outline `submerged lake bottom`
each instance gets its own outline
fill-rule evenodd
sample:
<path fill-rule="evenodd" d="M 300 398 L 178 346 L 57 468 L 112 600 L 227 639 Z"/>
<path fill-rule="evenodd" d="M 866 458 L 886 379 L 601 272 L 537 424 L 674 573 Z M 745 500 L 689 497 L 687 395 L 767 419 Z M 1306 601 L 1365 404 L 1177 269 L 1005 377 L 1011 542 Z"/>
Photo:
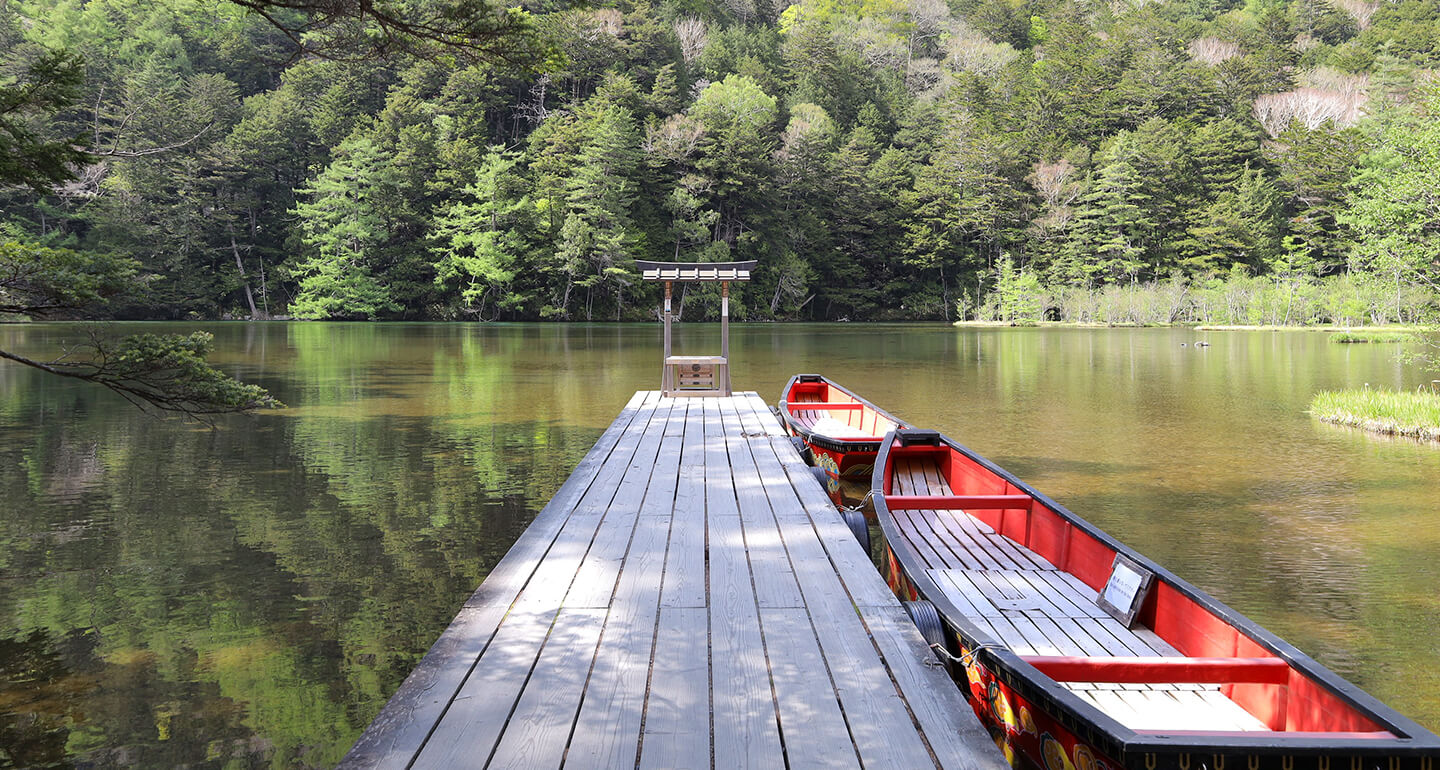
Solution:
<path fill-rule="evenodd" d="M 18 766 L 329 766 L 335 764 L 634 392 L 659 385 L 659 324 L 114 324 L 117 333 L 210 331 L 220 368 L 268 388 L 290 407 L 282 411 L 224 418 L 217 429 L 143 414 L 114 395 L 5 362 L 0 372 L 0 756 Z M 1316 390 L 1350 387 L 1412 388 L 1433 376 L 1396 360 L 1397 345 L 1334 345 L 1317 332 L 1200 332 L 1184 329 L 958 329 L 945 325 L 733 324 L 731 345 L 733 384 L 774 402 L 793 373 L 821 372 L 916 425 L 937 428 L 997 462 L 1093 523 L 1230 605 L 1428 728 L 1440 728 L 1440 516 L 1440 447 L 1322 424 L 1305 412 Z M 86 336 L 89 327 L 67 324 L 0 325 L 0 348 L 42 357 Z M 678 325 L 676 354 L 710 354 L 720 347 L 716 324 Z"/>

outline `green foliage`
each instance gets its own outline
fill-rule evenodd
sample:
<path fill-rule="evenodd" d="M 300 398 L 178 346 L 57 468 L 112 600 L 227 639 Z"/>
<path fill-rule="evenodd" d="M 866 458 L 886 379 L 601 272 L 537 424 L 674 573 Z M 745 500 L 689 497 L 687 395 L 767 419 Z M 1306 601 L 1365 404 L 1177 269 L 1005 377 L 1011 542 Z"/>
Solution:
<path fill-rule="evenodd" d="M 979 311 L 1003 253 L 1033 273 L 1054 297 L 1110 297 L 1110 285 L 1145 286 L 1178 276 L 1197 289 L 1218 281 L 1234 294 L 1269 296 L 1258 315 L 1293 324 L 1328 317 L 1423 318 L 1434 288 L 1423 152 L 1435 121 L 1418 73 L 1440 65 L 1425 16 L 1435 0 L 1339 7 L 1321 0 L 1133 4 L 1091 13 L 1071 4 L 807 0 L 780 13 L 749 0 L 657 6 L 635 0 L 604 8 L 533 7 L 512 36 L 476 2 L 297 4 L 294 13 L 267 18 L 195 0 L 107 0 L 101 4 L 12 2 L 0 9 L 0 40 L 16 52 L 0 70 L 6 88 L 25 82 L 40 46 L 85 56 L 85 81 L 56 79 L 58 99 L 21 121 L 36 143 L 64 143 L 81 132 L 104 161 L 80 167 L 62 190 L 0 189 L 4 218 L 36 243 L 133 259 L 148 291 L 114 312 L 145 317 L 287 314 L 298 318 L 652 318 L 658 288 L 636 281 L 633 259 L 761 259 L 754 281 L 736 289 L 735 304 L 756 318 L 873 319 L 946 318 L 964 295 L 967 313 Z M 485 21 L 502 34 L 476 40 L 523 47 L 523 67 L 452 42 L 467 24 Z M 297 25 L 314 25 L 300 42 L 328 55 L 285 62 Z M 547 45 L 564 55 L 540 74 L 528 68 Z"/>
<path fill-rule="evenodd" d="M 435 223 L 435 252 L 438 256 L 436 282 L 442 285 L 454 281 L 462 285 L 460 296 L 466 310 L 484 319 L 487 302 L 499 304 L 504 301 L 505 287 L 513 280 L 523 244 L 518 241 L 523 219 L 533 207 L 528 197 L 523 196 L 517 188 L 518 175 L 512 173 L 518 161 L 518 153 L 504 151 L 502 147 L 492 147 L 482 163 L 476 184 L 466 188 L 463 196 L 439 215 Z"/>
<path fill-rule="evenodd" d="M 1193 282 L 1182 275 L 1141 283 L 1120 283 L 1088 288 L 1062 282 L 1032 281 L 1025 271 L 1013 268 L 1008 279 L 1001 263 L 994 289 L 983 297 L 975 312 L 980 321 L 1051 317 L 1061 322 L 1152 325 L 1185 324 L 1272 326 L 1327 324 L 1347 326 L 1430 323 L 1440 309 L 1433 294 L 1412 288 L 1401 295 L 1408 305 L 1403 315 L 1395 316 L 1389 307 L 1388 286 L 1346 274 L 1301 280 L 1276 276 L 1250 276 L 1240 267 L 1227 276 Z"/>
<path fill-rule="evenodd" d="M 0 240 L 0 313 L 35 315 L 77 314 L 85 311 L 96 312 L 107 299 L 137 289 L 135 279 L 136 264 L 130 260 L 113 256 L 45 246 L 17 239 Z"/>
<path fill-rule="evenodd" d="M 300 218 L 304 243 L 315 251 L 297 266 L 299 292 L 291 305 L 291 314 L 302 319 L 343 318 L 371 318 L 400 311 L 386 287 L 375 278 L 373 268 L 381 265 L 385 247 L 391 239 L 393 218 L 404 202 L 395 195 L 398 179 L 394 168 L 370 139 L 358 135 L 342 145 L 334 162 L 306 189 L 299 191 L 312 199 L 297 206 L 294 213 Z"/>
<path fill-rule="evenodd" d="M 1440 89 L 1432 85 L 1423 92 L 1421 100 L 1415 105 L 1415 113 L 1389 122 L 1382 130 L 1375 150 L 1366 156 L 1351 185 L 1351 204 L 1337 219 L 1355 233 L 1350 253 L 1353 265 L 1392 284 L 1397 288 L 1396 311 L 1400 310 L 1399 290 L 1404 286 L 1422 286 L 1433 291 L 1440 287 L 1440 202 L 1435 193 L 1436 178 L 1440 178 L 1440 125 L 1435 114 L 1440 108 Z"/>
<path fill-rule="evenodd" d="M 1409 342 L 1414 340 L 1414 335 L 1397 332 L 1363 332 L 1348 331 L 1329 334 L 1329 341 L 1333 343 L 1347 344 L 1366 343 L 1390 343 Z"/>
<path fill-rule="evenodd" d="M 53 114 L 70 106 L 80 96 L 83 79 L 83 61 L 75 54 L 62 50 L 40 52 L 32 60 L 7 66 L 13 73 L 0 72 L 0 188 L 18 185 L 29 186 L 40 192 L 71 177 L 70 167 L 88 162 L 92 157 L 78 146 L 79 137 L 47 138 L 41 124 Z"/>
<path fill-rule="evenodd" d="M 455 56 L 473 60 L 500 62 L 515 68 L 532 68 L 551 60 L 556 54 L 536 33 L 531 14 L 523 8 L 506 6 L 487 0 L 451 0 L 437 4 L 379 0 L 230 0 L 237 5 L 252 10 L 293 40 L 304 54 L 335 59 L 382 58 L 400 55 Z"/>
<path fill-rule="evenodd" d="M 1000 320 L 1010 322 L 1031 322 L 1044 320 L 1047 299 L 1038 276 L 1027 267 L 1017 267 L 1009 254 L 1003 254 L 997 263 L 994 296 L 996 306 L 994 315 Z"/>
<path fill-rule="evenodd" d="M 0 350 L 0 357 L 60 376 L 79 379 L 106 387 L 137 405 L 202 418 L 208 415 L 284 407 L 281 403 L 259 386 L 244 384 L 209 365 L 205 360 L 211 350 L 212 334 L 197 332 L 190 335 L 138 334 L 112 340 L 98 334 L 92 336 L 88 344 L 78 346 L 60 357 L 49 361 L 37 361 Z"/>

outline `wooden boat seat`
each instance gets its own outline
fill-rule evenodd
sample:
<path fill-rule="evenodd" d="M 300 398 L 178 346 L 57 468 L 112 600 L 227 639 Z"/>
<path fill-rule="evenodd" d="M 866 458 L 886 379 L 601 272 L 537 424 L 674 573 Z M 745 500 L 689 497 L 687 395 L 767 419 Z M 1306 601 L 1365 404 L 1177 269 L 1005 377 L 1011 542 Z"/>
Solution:
<path fill-rule="evenodd" d="M 1032 499 L 1027 495 L 955 495 L 933 467 L 903 459 L 892 477 L 895 486 L 885 502 L 910 545 L 927 564 L 930 579 L 967 619 L 1022 657 L 1117 659 L 1186 657 L 1143 625 L 1128 628 L 1098 607 L 1098 592 L 1018 543 L 1003 535 L 965 510 L 1029 509 Z M 1061 685 L 1133 730 L 1208 729 L 1230 731 L 1269 730 L 1266 725 L 1220 692 L 1220 684 L 1189 681 L 1178 675 L 1167 681 L 1064 681 Z"/>
<path fill-rule="evenodd" d="M 834 438 L 877 438 L 870 433 L 837 420 L 832 417 L 826 416 L 810 424 L 808 429 L 817 434 Z"/>
<path fill-rule="evenodd" d="M 1123 656 L 1028 656 L 1023 659 L 1052 679 L 1063 682 L 1070 681 L 1132 683 L 1243 683 L 1288 684 L 1290 667 L 1283 659 L 1269 657 L 1238 657 L 1216 658 Z"/>
<path fill-rule="evenodd" d="M 1166 681 L 1128 681 L 1134 679 L 1168 679 L 1158 675 L 1128 678 L 1097 670 L 1093 681 L 1063 681 L 1064 686 L 1133 730 L 1211 729 L 1233 731 L 1267 730 L 1266 725 L 1219 692 L 1220 684 L 1195 680 L 1194 671 L 1185 674 L 1182 669 L 1190 660 L 1146 627 L 1127 628 L 1103 611 L 1096 602 L 1097 592 L 1067 573 L 1056 570 L 928 569 L 927 573 L 946 597 L 973 623 L 1026 659 L 1112 661 L 1117 669 L 1129 661 L 1167 657 L 1178 661 L 1168 665 L 1181 667 Z M 1257 663 L 1246 679 L 1276 676 L 1275 663 Z M 1199 663 L 1188 663 L 1197 671 Z"/>
<path fill-rule="evenodd" d="M 808 430 L 834 438 L 879 438 L 897 427 L 894 423 L 871 411 L 867 414 L 866 406 L 858 402 L 828 402 L 806 400 L 815 396 L 800 395 L 787 406 L 795 422 Z M 862 427 L 868 422 L 872 425 L 869 429 Z M 857 422 L 861 425 L 851 424 Z"/>

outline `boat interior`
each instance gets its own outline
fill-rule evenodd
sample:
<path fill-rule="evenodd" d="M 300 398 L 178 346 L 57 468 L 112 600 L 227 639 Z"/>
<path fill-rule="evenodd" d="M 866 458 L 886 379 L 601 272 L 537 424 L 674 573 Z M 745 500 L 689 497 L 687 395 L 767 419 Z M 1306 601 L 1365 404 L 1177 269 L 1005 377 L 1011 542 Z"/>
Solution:
<path fill-rule="evenodd" d="M 1126 727 L 1141 733 L 1252 734 L 1259 731 L 1383 738 L 1395 737 L 1366 715 L 1171 584 L 1156 578 L 1130 626 L 1111 616 L 1096 601 L 1111 575 L 1116 549 L 973 458 L 947 446 L 902 446 L 898 443 L 889 450 L 883 493 L 897 529 L 923 564 L 925 574 L 971 625 L 1005 646 L 1041 672 Z"/>
<path fill-rule="evenodd" d="M 814 381 L 799 380 L 794 383 L 787 393 L 786 401 L 794 424 L 810 432 L 834 438 L 878 439 L 900 426 L 876 410 L 845 391 L 824 380 Z"/>

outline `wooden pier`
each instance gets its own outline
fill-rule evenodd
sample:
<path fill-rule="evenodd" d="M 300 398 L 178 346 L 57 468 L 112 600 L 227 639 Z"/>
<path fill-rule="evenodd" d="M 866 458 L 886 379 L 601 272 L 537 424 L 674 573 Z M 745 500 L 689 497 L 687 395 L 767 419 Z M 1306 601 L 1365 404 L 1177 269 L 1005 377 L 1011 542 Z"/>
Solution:
<path fill-rule="evenodd" d="M 956 686 L 937 662 L 764 403 L 753 393 L 714 398 L 671 398 L 645 391 L 636 395 L 479 589 L 347 755 L 345 767 L 702 768 L 763 767 L 998 768 L 1007 766 Z"/>

